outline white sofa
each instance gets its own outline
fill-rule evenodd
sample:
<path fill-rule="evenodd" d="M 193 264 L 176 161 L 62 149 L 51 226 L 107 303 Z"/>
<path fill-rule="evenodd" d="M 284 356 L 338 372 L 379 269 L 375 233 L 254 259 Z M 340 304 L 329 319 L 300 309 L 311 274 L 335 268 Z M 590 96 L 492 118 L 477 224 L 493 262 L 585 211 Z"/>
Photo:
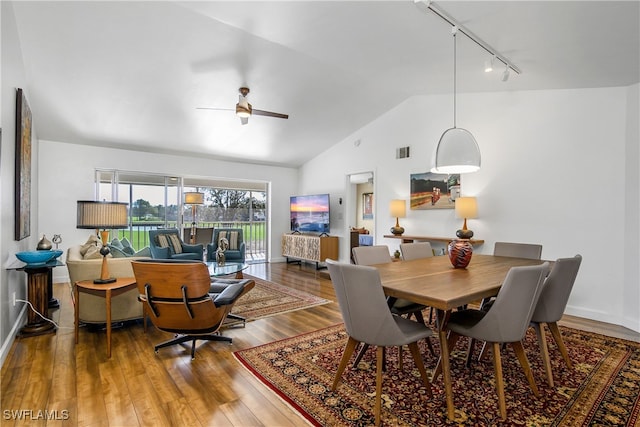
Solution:
<path fill-rule="evenodd" d="M 70 289 L 73 295 L 73 286 L 77 281 L 86 280 L 92 280 L 100 277 L 102 263 L 102 259 L 83 259 L 81 252 L 82 244 L 68 248 L 65 262 L 69 273 L 70 281 Z M 112 321 L 115 322 L 143 318 L 142 303 L 138 301 L 138 289 L 133 289 L 112 298 Z M 106 306 L 104 297 L 83 293 L 79 293 L 79 320 L 84 323 L 91 323 L 98 324 L 106 322 Z M 110 277 L 134 277 L 131 261 L 142 257 L 110 258 L 107 260 Z"/>

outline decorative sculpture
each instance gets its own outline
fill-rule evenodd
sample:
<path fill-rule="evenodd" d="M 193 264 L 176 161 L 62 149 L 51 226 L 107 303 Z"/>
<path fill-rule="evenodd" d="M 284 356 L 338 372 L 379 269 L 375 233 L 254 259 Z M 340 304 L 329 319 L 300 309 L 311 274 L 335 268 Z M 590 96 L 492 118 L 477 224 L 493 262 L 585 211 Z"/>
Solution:
<path fill-rule="evenodd" d="M 224 252 L 228 249 L 229 245 L 229 241 L 225 238 L 221 238 L 218 243 L 218 247 L 216 251 L 216 261 L 219 266 L 224 266 L 225 264 L 225 254 Z"/>

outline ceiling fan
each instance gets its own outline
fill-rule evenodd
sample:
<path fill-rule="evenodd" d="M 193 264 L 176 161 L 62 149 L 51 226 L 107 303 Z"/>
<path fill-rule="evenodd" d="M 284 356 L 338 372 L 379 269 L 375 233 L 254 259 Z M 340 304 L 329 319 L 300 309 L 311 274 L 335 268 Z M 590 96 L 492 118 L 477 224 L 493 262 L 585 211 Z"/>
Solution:
<path fill-rule="evenodd" d="M 258 115 L 277 118 L 288 119 L 289 115 L 262 110 L 252 108 L 252 105 L 247 101 L 247 96 L 251 90 L 247 87 L 242 87 L 238 89 L 240 93 L 239 98 L 239 102 L 236 104 L 235 109 L 236 115 L 240 118 L 242 125 L 248 124 L 248 118 L 252 115 Z M 222 110 L 233 111 L 233 109 L 215 108 L 201 107 L 197 107 L 197 109 L 218 110 Z"/>

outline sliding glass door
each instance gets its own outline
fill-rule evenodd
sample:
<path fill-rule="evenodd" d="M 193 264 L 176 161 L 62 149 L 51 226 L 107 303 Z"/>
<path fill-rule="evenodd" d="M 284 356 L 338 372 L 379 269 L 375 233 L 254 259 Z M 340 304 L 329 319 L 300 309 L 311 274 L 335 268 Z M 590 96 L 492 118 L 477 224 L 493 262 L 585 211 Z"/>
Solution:
<path fill-rule="evenodd" d="M 129 228 L 125 230 L 118 230 L 118 237 L 128 239 L 137 251 L 148 245 L 148 231 L 152 229 L 165 228 L 177 228 L 185 231 L 180 234 L 189 236 L 190 227 L 242 228 L 246 247 L 246 257 L 248 262 L 264 262 L 267 258 L 268 224 L 267 211 L 267 184 L 256 182 L 236 182 L 217 179 L 189 178 L 113 170 L 96 170 L 96 188 L 97 200 L 114 200 L 129 203 Z M 189 204 L 189 193 L 198 193 L 198 204 Z"/>

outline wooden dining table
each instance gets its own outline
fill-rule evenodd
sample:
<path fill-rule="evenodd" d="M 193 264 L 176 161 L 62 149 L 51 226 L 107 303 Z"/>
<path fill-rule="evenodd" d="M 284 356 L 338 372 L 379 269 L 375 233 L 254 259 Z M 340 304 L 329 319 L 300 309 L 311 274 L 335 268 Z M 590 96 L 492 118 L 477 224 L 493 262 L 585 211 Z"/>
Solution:
<path fill-rule="evenodd" d="M 474 254 L 469 265 L 464 269 L 453 268 L 447 256 L 439 256 L 408 261 L 393 262 L 375 265 L 380 274 L 384 292 L 388 297 L 405 299 L 437 309 L 437 328 L 441 351 L 442 369 L 448 416 L 449 420 L 454 420 L 455 409 L 454 405 L 450 372 L 449 351 L 447 346 L 446 325 L 450 314 L 453 309 L 496 295 L 509 269 L 516 266 L 537 265 L 545 261 L 521 258 L 503 257 L 488 255 Z"/>

